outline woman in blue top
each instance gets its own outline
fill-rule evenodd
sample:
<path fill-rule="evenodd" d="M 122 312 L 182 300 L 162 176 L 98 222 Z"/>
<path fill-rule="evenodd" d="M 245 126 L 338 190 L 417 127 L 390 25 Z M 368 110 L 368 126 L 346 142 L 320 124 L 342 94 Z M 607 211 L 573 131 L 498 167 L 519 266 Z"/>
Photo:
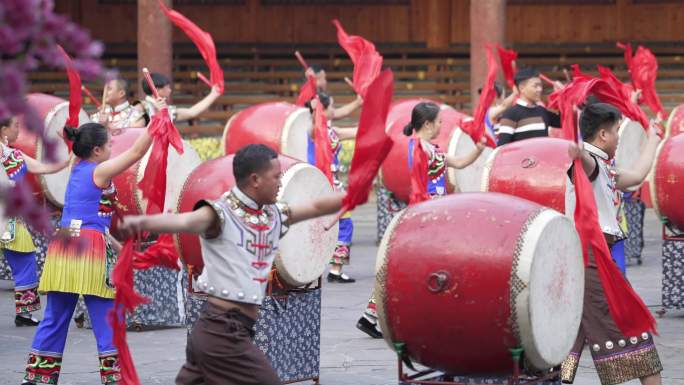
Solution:
<path fill-rule="evenodd" d="M 15 284 L 15 326 L 37 326 L 39 321 L 32 317 L 30 313 L 40 309 L 40 298 L 37 291 L 38 281 L 36 262 L 35 246 L 31 235 L 21 218 L 10 218 L 5 228 L 0 229 L 0 249 L 11 269 Z M 58 172 L 69 164 L 69 160 L 53 164 L 44 164 L 28 156 L 12 146 L 17 140 L 19 136 L 19 119 L 11 118 L 5 121 L 0 121 L 0 153 L 4 171 L 13 183 L 22 183 L 27 173 L 38 174 L 49 174 Z"/>
<path fill-rule="evenodd" d="M 87 123 L 77 129 L 65 128 L 65 136 L 73 142 L 73 152 L 78 158 L 68 182 L 59 233 L 49 244 L 44 270 L 40 282 L 39 290 L 47 293 L 47 304 L 44 317 L 35 334 L 26 370 L 25 383 L 57 384 L 70 320 L 79 297 L 83 296 L 89 313 L 97 343 L 101 381 L 105 384 L 115 383 L 121 379 L 118 367 L 118 354 L 112 340 L 112 330 L 107 320 L 107 314 L 113 307 L 114 289 L 109 282 L 109 274 L 113 264 L 108 232 L 116 201 L 116 191 L 112 179 L 141 159 L 150 147 L 152 140 L 146 131 L 141 134 L 131 148 L 111 159 L 111 139 L 106 127 L 97 123 Z"/>

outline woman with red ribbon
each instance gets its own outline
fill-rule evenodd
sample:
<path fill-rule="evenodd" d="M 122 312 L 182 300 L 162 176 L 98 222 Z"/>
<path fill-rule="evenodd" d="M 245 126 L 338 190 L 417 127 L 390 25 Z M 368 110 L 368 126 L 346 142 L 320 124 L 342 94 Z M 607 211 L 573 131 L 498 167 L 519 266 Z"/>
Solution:
<path fill-rule="evenodd" d="M 113 308 L 114 289 L 110 281 L 110 273 L 114 265 L 114 251 L 109 236 L 109 228 L 116 202 L 116 190 L 112 182 L 113 178 L 140 160 L 152 144 L 151 136 L 146 132 L 142 133 L 132 147 L 111 159 L 111 138 L 106 127 L 97 123 L 88 123 L 77 128 L 65 127 L 65 137 L 73 142 L 73 152 L 78 158 L 72 170 L 67 186 L 59 233 L 49 244 L 44 268 L 38 291 L 47 293 L 47 305 L 43 320 L 36 331 L 26 369 L 25 384 L 38 383 L 57 384 L 70 321 L 79 297 L 83 295 L 89 313 L 97 343 L 101 381 L 105 384 L 113 384 L 120 380 L 117 350 L 112 341 L 112 327 L 107 321 L 107 315 Z"/>
<path fill-rule="evenodd" d="M 617 384 L 638 378 L 646 385 L 661 384 L 660 372 L 662 367 L 651 333 L 647 330 L 631 335 L 625 335 L 617 325 L 609 309 L 609 304 L 597 264 L 596 252 L 589 246 L 588 264 L 585 270 L 585 291 L 584 306 L 580 331 L 571 353 L 562 365 L 561 378 L 565 383 L 573 383 L 580 356 L 586 341 L 590 344 L 591 352 L 598 375 L 603 385 Z M 654 124 L 650 125 L 648 143 L 632 169 L 626 170 L 615 168 L 614 158 L 619 139 L 618 128 L 623 115 L 615 106 L 605 103 L 594 103 L 586 106 L 580 116 L 579 125 L 584 145 L 583 151 L 576 145 L 571 145 L 571 155 L 576 159 L 581 158 L 582 167 L 589 178 L 598 211 L 598 222 L 609 247 L 624 237 L 618 219 L 622 190 L 638 185 L 645 179 L 652 165 L 660 139 Z M 569 214 L 574 212 L 575 203 L 572 199 L 565 203 Z M 568 197 L 575 197 L 574 184 L 570 184 Z"/>
<path fill-rule="evenodd" d="M 457 157 L 444 153 L 435 145 L 431 143 L 440 133 L 442 120 L 440 114 L 440 108 L 437 104 L 429 102 L 421 102 L 414 107 L 411 114 L 411 120 L 404 129 L 403 133 L 407 136 L 411 137 L 408 144 L 408 170 L 411 176 L 411 194 L 409 198 L 409 205 L 447 194 L 447 182 L 446 177 L 447 167 L 462 169 L 475 162 L 486 146 L 486 137 L 483 135 L 473 151 L 465 157 Z M 357 322 L 357 328 L 373 338 L 382 338 L 382 334 L 377 325 L 377 312 L 374 293 L 370 299 L 362 317 Z"/>
<path fill-rule="evenodd" d="M 23 221 L 19 218 L 10 218 L 4 228 L 0 228 L 0 251 L 10 266 L 15 283 L 15 326 L 36 326 L 40 322 L 30 315 L 41 308 L 40 299 L 37 289 L 38 285 L 38 277 L 36 263 L 36 248 L 31 235 Z M 20 132 L 18 119 L 14 117 L 4 121 L 0 121 L 0 153 L 3 169 L 12 183 L 23 183 L 27 173 L 38 174 L 49 174 L 58 172 L 68 166 L 69 160 L 53 164 L 43 164 L 10 146 L 18 140 Z"/>

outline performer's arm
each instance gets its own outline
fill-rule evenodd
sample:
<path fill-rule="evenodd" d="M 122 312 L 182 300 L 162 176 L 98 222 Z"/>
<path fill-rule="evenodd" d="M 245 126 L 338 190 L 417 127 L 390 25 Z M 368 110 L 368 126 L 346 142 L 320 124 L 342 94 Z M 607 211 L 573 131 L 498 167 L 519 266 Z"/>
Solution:
<path fill-rule="evenodd" d="M 218 86 L 213 86 L 210 92 L 207 96 L 197 103 L 189 108 L 177 108 L 176 113 L 176 121 L 183 121 L 190 120 L 195 118 L 205 111 L 217 100 L 220 95 L 218 88 Z"/>
<path fill-rule="evenodd" d="M 502 146 L 511 142 L 513 138 L 517 124 L 516 113 L 511 109 L 507 109 L 509 110 L 504 111 L 501 118 L 499 127 L 499 131 L 498 146 Z"/>
<path fill-rule="evenodd" d="M 126 238 L 136 235 L 144 231 L 155 233 L 185 233 L 208 234 L 216 233 L 219 225 L 219 219 L 215 211 L 210 206 L 203 206 L 196 210 L 191 212 L 176 214 L 164 214 L 133 216 L 125 216 L 117 227 L 121 234 Z"/>
<path fill-rule="evenodd" d="M 518 95 L 517 89 L 514 89 L 514 92 L 507 96 L 500 105 L 494 106 L 489 109 L 488 114 L 490 122 L 494 123 L 503 113 L 506 110 L 513 105 Z"/>
<path fill-rule="evenodd" d="M 355 138 L 358 130 L 358 127 L 347 127 L 343 128 L 339 127 L 334 127 L 334 129 L 337 135 L 340 140 L 350 140 Z"/>
<path fill-rule="evenodd" d="M 55 163 L 43 163 L 21 152 L 26 164 L 28 172 L 39 175 L 44 174 L 52 174 L 60 171 L 69 165 L 72 158 L 71 157 L 64 161 Z"/>
<path fill-rule="evenodd" d="M 450 167 L 458 169 L 462 169 L 466 167 L 475 162 L 484 149 L 486 145 L 486 138 L 483 136 L 477 144 L 475 149 L 471 153 L 464 157 L 458 157 L 451 155 L 447 154 L 446 157 L 448 167 Z"/>
<path fill-rule="evenodd" d="M 144 117 L 142 115 L 140 118 L 134 121 L 130 124 L 130 128 L 142 128 L 146 126 Z"/>
<path fill-rule="evenodd" d="M 357 95 L 357 98 L 353 101 L 341 107 L 334 109 L 333 119 L 340 119 L 348 116 L 352 113 L 357 109 L 361 107 L 363 103 L 361 96 Z"/>
<path fill-rule="evenodd" d="M 598 169 L 597 160 L 588 153 L 588 152 L 581 150 L 577 144 L 573 142 L 570 142 L 568 152 L 572 160 L 576 159 L 581 157 L 582 165 L 584 170 L 590 181 L 594 181 L 598 174 Z M 572 172 L 568 170 L 568 176 L 572 179 Z"/>
<path fill-rule="evenodd" d="M 660 139 L 657 128 L 654 122 L 651 122 L 649 129 L 649 135 L 647 143 L 639 158 L 630 170 L 622 169 L 618 169 L 617 180 L 617 188 L 623 190 L 641 183 L 647 176 L 652 166 Z"/>
<path fill-rule="evenodd" d="M 335 193 L 321 197 L 309 203 L 305 203 L 289 206 L 289 224 L 292 224 L 306 220 L 335 213 L 341 209 L 342 205 L 343 193 Z"/>
<path fill-rule="evenodd" d="M 94 171 L 93 178 L 96 185 L 103 188 L 108 186 L 111 179 L 127 169 L 143 157 L 148 150 L 152 143 L 152 139 L 146 129 L 137 139 L 132 146 L 132 147 L 115 157 L 98 164 Z"/>

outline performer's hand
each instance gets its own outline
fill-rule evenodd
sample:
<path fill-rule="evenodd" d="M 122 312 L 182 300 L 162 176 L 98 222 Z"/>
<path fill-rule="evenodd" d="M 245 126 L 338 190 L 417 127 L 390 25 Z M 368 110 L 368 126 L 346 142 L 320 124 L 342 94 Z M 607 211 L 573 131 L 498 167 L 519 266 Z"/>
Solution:
<path fill-rule="evenodd" d="M 582 150 L 580 148 L 575 142 L 571 142 L 569 145 L 568 150 L 568 154 L 573 161 L 579 158 Z"/>
<path fill-rule="evenodd" d="M 481 152 L 482 151 L 486 148 L 487 144 L 487 140 L 486 135 L 483 134 L 482 136 L 476 145 L 477 149 Z"/>
<path fill-rule="evenodd" d="M 98 115 L 98 119 L 100 124 L 105 125 L 108 123 L 109 119 L 109 115 L 106 111 L 104 107 L 99 111 Z"/>
<path fill-rule="evenodd" d="M 364 102 L 363 97 L 361 95 L 357 94 L 356 98 L 356 102 L 360 105 L 358 106 L 362 106 Z"/>
<path fill-rule="evenodd" d="M 630 101 L 635 104 L 638 104 L 639 99 L 640 99 L 642 94 L 642 90 L 640 89 L 636 89 L 632 91 L 630 95 Z"/>
<path fill-rule="evenodd" d="M 649 140 L 655 140 L 659 142 L 661 140 L 663 133 L 662 128 L 661 130 L 661 125 L 654 120 L 651 120 L 649 126 L 648 134 Z"/>
<path fill-rule="evenodd" d="M 221 95 L 221 91 L 220 90 L 219 85 L 213 85 L 211 88 L 210 94 L 217 97 Z"/>
<path fill-rule="evenodd" d="M 137 237 L 142 231 L 142 221 L 144 220 L 144 216 L 125 216 L 118 222 L 117 228 L 123 238 L 126 239 L 133 237 Z"/>
<path fill-rule="evenodd" d="M 308 67 L 305 72 L 305 75 L 307 78 L 311 76 L 315 76 L 315 74 L 312 68 L 310 67 Z"/>
<path fill-rule="evenodd" d="M 553 83 L 553 87 L 554 91 L 557 91 L 563 88 L 564 88 L 564 84 L 562 82 L 558 81 L 554 81 Z"/>
<path fill-rule="evenodd" d="M 155 107 L 158 111 L 168 107 L 164 98 L 158 97 L 160 98 L 156 98 L 153 103 Z"/>

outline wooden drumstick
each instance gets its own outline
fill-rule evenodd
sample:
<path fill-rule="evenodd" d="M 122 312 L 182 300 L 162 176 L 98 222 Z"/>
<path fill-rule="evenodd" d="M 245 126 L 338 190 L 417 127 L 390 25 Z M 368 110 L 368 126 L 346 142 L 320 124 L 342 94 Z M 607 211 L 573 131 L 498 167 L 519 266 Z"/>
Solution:
<path fill-rule="evenodd" d="M 159 98 L 158 90 L 157 89 L 154 84 L 149 71 L 145 66 L 142 70 L 147 83 L 149 87 L 152 91 L 155 98 L 155 99 Z"/>
<path fill-rule="evenodd" d="M 197 73 L 197 77 L 203 82 L 210 87 L 214 87 L 213 86 L 209 80 L 209 79 L 206 78 L 202 73 L 198 71 Z"/>
<path fill-rule="evenodd" d="M 539 74 L 540 79 L 544 81 L 549 84 L 549 85 L 554 86 L 554 81 L 549 78 L 542 73 Z"/>
<path fill-rule="evenodd" d="M 102 99 L 102 100 L 101 106 L 103 114 L 106 107 L 105 100 L 108 87 L 108 85 L 106 82 L 103 88 Z"/>
<path fill-rule="evenodd" d="M 97 109 L 100 109 L 101 108 L 101 104 L 100 103 L 92 94 L 85 85 L 82 85 L 81 87 L 82 91 L 86 94 L 95 105 Z"/>
<path fill-rule="evenodd" d="M 348 211 L 344 209 L 340 209 L 337 214 L 335 214 L 334 218 L 328 224 L 324 226 L 324 230 L 327 231 L 329 231 L 340 219 L 340 218 Z"/>
<path fill-rule="evenodd" d="M 309 69 L 309 67 L 308 65 L 299 51 L 295 51 L 295 53 L 294 53 L 296 57 L 305 70 Z"/>
<path fill-rule="evenodd" d="M 354 87 L 353 83 L 348 77 L 344 77 L 345 82 L 356 92 L 355 88 Z"/>
<path fill-rule="evenodd" d="M 570 82 L 572 81 L 572 79 L 567 69 L 565 69 L 564 67 L 563 72 L 565 76 L 567 81 Z"/>

